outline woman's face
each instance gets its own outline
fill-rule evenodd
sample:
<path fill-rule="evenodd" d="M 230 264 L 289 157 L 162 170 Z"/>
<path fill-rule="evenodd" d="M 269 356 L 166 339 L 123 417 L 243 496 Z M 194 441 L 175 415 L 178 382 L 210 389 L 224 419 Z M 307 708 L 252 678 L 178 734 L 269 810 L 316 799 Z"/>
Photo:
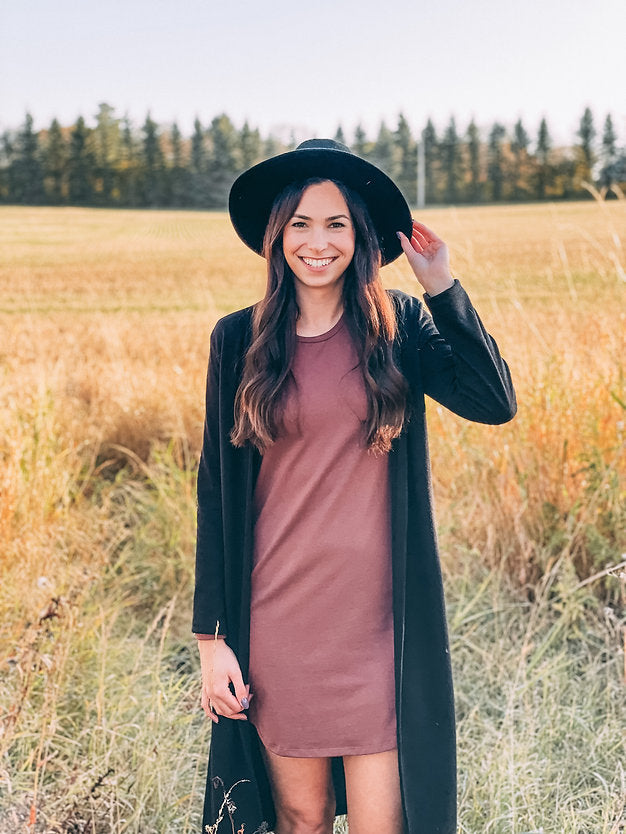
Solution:
<path fill-rule="evenodd" d="M 329 180 L 321 183 L 311 185 L 304 191 L 297 209 L 283 231 L 283 250 L 285 258 L 296 278 L 296 291 L 299 285 L 311 288 L 342 285 L 344 273 L 352 260 L 355 248 L 355 233 L 349 210 L 344 197 L 338 187 Z"/>

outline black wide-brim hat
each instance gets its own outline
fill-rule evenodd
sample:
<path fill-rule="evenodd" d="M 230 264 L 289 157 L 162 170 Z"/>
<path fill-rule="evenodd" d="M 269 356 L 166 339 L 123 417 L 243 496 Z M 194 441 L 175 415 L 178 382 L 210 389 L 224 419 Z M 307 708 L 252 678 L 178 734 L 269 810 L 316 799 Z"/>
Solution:
<path fill-rule="evenodd" d="M 330 139 L 311 139 L 300 144 L 295 150 L 270 158 L 248 169 L 235 180 L 229 195 L 229 212 L 235 230 L 244 243 L 256 252 L 262 254 L 263 239 L 274 201 L 287 185 L 314 177 L 337 180 L 357 192 L 365 202 L 377 234 L 383 265 L 391 263 L 403 252 L 396 231 L 402 231 L 410 240 L 412 231 L 412 220 L 410 210 L 404 197 L 391 178 L 373 164 L 352 153 L 345 145 Z"/>

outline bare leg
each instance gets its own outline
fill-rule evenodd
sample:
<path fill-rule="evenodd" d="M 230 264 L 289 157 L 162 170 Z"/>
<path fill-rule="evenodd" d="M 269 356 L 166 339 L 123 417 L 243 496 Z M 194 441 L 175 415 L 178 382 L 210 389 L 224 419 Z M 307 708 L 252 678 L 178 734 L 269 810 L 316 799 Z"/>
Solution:
<path fill-rule="evenodd" d="M 380 753 L 365 755 L 343 756 L 346 782 L 349 834 L 403 834 L 403 821 L 398 764 L 397 749 Z"/>
<path fill-rule="evenodd" d="M 331 775 L 331 763 L 329 758 L 299 758 L 278 756 L 262 746 L 263 754 L 269 774 L 277 817 L 275 834 L 332 834 L 335 811 L 335 799 Z"/>

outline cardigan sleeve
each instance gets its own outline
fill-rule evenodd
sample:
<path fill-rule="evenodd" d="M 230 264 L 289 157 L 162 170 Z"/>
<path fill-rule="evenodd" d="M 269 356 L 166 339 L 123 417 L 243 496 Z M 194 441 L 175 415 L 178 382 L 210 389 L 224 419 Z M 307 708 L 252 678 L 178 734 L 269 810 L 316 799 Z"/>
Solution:
<path fill-rule="evenodd" d="M 411 323 L 407 322 L 409 343 L 416 344 L 424 393 L 462 417 L 477 422 L 496 425 L 507 422 L 515 416 L 517 408 L 516 398 L 508 366 L 501 356 L 495 340 L 488 334 L 462 285 L 456 278 L 453 286 L 432 297 L 425 293 L 424 299 L 433 317 L 429 316 L 419 300 L 411 297 L 412 314 Z"/>
<path fill-rule="evenodd" d="M 219 635 L 224 636 L 227 631 L 225 616 L 224 551 L 222 509 L 219 396 L 221 375 L 222 329 L 218 321 L 211 335 L 209 360 L 206 383 L 206 396 L 203 441 L 197 480 L 197 530 L 194 597 L 193 604 L 192 632 L 200 634 L 215 634 L 216 625 L 219 620 Z"/>

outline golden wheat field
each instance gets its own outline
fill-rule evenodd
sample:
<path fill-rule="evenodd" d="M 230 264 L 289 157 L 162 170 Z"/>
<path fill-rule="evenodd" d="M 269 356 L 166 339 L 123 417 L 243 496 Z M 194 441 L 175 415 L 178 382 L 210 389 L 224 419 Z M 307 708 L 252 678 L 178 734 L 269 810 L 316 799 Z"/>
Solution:
<path fill-rule="evenodd" d="M 198 715 L 190 623 L 194 530 L 194 473 L 202 428 L 204 383 L 210 332 L 218 316 L 259 299 L 264 287 L 264 262 L 239 243 L 224 213 L 0 207 L 0 834 L 5 831 L 192 832 L 203 787 L 205 728 Z M 429 404 L 430 443 L 445 581 L 468 596 L 451 598 L 452 638 L 487 602 L 485 592 L 496 575 L 527 610 L 550 588 L 559 604 L 583 591 L 582 608 L 596 605 L 607 616 L 610 692 L 618 692 L 624 663 L 622 654 L 626 533 L 626 303 L 626 201 L 425 210 L 418 217 L 449 244 L 453 273 L 461 280 L 511 368 L 520 407 L 514 422 L 496 428 L 470 424 Z M 501 777 L 512 790 L 503 813 L 489 810 L 495 799 L 462 782 L 467 809 L 462 831 L 521 832 L 544 823 L 540 811 L 559 779 L 542 794 L 514 769 Z M 590 828 L 560 796 L 573 827 L 545 830 L 617 833 L 625 774 L 617 775 L 619 709 L 607 694 L 604 714 L 587 728 L 606 752 L 615 780 L 593 806 L 598 814 Z M 526 660 L 542 645 L 533 674 L 549 659 L 554 632 L 532 638 L 516 620 Z M 408 265 L 400 260 L 383 270 L 385 284 L 422 296 Z M 152 701 L 139 725 L 132 712 L 144 696 Z M 173 665 L 187 674 L 184 684 L 162 672 Z M 483 750 L 481 767 L 497 775 L 499 768 Z M 129 767 L 141 792 L 122 780 Z M 520 675 L 519 652 L 510 659 Z M 460 717 L 467 715 L 460 691 Z"/>
<path fill-rule="evenodd" d="M 1 216 L 0 324 L 2 328 L 1 427 L 3 498 L 0 533 L 4 553 L 15 552 L 17 534 L 37 535 L 57 518 L 69 477 L 92 459 L 102 472 L 110 461 L 148 460 L 153 445 L 169 441 L 191 459 L 198 452 L 209 334 L 218 316 L 256 300 L 264 290 L 264 263 L 237 240 L 225 215 L 185 212 L 2 208 Z M 542 552 L 559 520 L 567 516 L 572 528 L 572 557 L 581 578 L 621 556 L 610 542 L 585 542 L 584 525 L 611 525 L 623 494 L 608 481 L 624 472 L 626 305 L 625 201 L 425 211 L 421 219 L 449 243 L 454 274 L 462 281 L 512 369 L 520 408 L 514 423 L 494 429 L 468 424 L 434 408 L 429 420 L 439 511 L 455 506 L 448 523 L 492 565 L 504 560 L 521 582 L 536 578 L 545 560 L 559 552 Z M 386 284 L 422 296 L 407 264 L 398 261 L 383 270 Z"/>

